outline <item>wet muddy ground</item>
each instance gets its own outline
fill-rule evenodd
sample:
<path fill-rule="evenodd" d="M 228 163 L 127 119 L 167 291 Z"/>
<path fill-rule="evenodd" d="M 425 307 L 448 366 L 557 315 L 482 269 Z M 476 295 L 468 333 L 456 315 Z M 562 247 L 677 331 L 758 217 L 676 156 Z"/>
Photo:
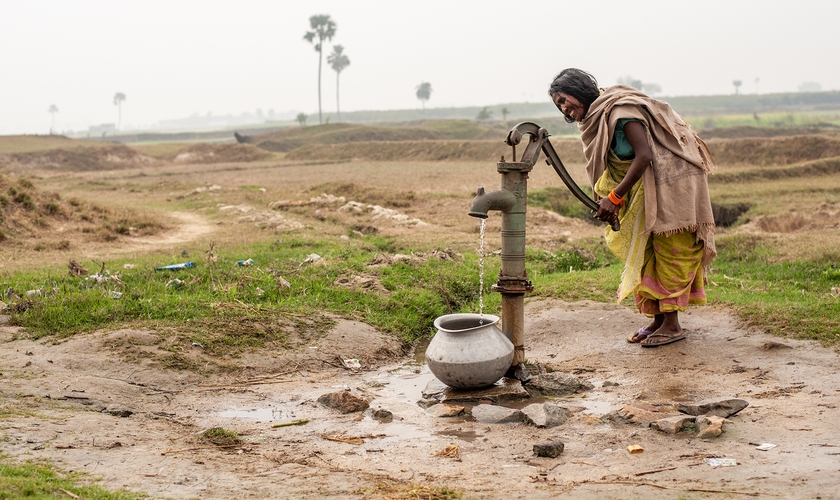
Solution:
<path fill-rule="evenodd" d="M 449 418 L 430 417 L 417 403 L 432 376 L 422 362 L 422 355 L 398 357 L 393 341 L 358 323 L 339 321 L 331 334 L 284 356 L 248 354 L 249 369 L 237 374 L 207 377 L 157 368 L 150 361 L 122 362 L 124 350 L 152 346 L 157 333 L 125 330 L 80 336 L 58 343 L 21 339 L 15 327 L 0 327 L 0 389 L 2 452 L 16 459 L 47 459 L 68 470 L 89 472 L 109 488 L 130 488 L 158 498 L 361 498 L 378 484 L 444 485 L 462 490 L 467 498 L 739 498 L 745 495 L 840 499 L 840 433 L 835 422 L 840 398 L 837 354 L 810 342 L 775 338 L 740 327 L 729 313 L 711 308 L 692 309 L 682 320 L 688 340 L 653 350 L 624 342 L 625 334 L 643 325 L 643 318 L 627 307 L 598 303 L 531 300 L 526 307 L 527 359 L 545 369 L 561 371 L 592 383 L 595 389 L 570 397 L 551 400 L 573 411 L 570 421 L 548 430 L 524 424 L 488 424 L 475 422 L 468 414 Z M 626 405 L 667 414 L 676 404 L 723 396 L 745 399 L 750 406 L 732 417 L 720 437 L 703 441 L 690 432 L 670 435 L 640 425 L 615 423 L 604 416 Z M 320 395 L 345 389 L 371 402 L 369 411 L 343 415 L 316 402 Z M 246 443 L 221 449 L 201 440 L 201 432 L 217 425 L 238 432 Z M 532 446 L 555 439 L 566 443 L 559 458 L 537 458 Z M 341 369 L 320 361 L 339 355 L 366 359 L 359 371 Z M 705 458 L 733 458 L 737 466 L 710 467 Z M 394 421 L 376 420 L 370 410 L 391 411 Z M 378 349 L 385 354 L 378 361 L 362 355 Z M 777 445 L 767 452 L 755 449 L 761 442 Z M 283 427 L 271 426 L 302 419 L 308 423 Z M 628 453 L 630 444 L 643 447 L 643 453 Z M 520 407 L 533 401 L 501 403 Z M 353 344 L 362 337 L 367 343 L 354 349 Z"/>

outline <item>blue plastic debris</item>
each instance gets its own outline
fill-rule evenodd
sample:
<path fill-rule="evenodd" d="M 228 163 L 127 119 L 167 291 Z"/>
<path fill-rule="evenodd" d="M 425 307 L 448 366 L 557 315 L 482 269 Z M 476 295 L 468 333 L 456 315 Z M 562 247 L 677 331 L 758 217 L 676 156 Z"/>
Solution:
<path fill-rule="evenodd" d="M 248 267 L 254 265 L 254 263 L 253 259 L 249 258 L 250 259 L 237 261 L 237 266 Z"/>
<path fill-rule="evenodd" d="M 190 262 L 185 262 L 177 264 L 167 265 L 169 266 L 157 267 L 155 269 L 156 271 L 171 270 L 177 270 L 196 267 L 195 263 L 188 261 Z"/>

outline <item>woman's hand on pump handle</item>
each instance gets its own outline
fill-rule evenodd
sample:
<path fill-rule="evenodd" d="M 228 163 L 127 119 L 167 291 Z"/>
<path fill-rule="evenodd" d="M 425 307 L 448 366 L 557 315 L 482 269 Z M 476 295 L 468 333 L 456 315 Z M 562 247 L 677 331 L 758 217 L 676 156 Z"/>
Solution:
<path fill-rule="evenodd" d="M 599 202 L 600 207 L 594 215 L 596 219 L 606 222 L 611 225 L 618 219 L 619 206 L 614 204 L 608 198 L 602 198 Z"/>

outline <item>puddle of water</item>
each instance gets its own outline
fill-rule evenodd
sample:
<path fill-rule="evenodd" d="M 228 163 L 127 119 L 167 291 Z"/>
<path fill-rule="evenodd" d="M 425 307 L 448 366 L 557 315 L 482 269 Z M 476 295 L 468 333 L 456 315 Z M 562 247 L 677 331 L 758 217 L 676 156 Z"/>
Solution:
<path fill-rule="evenodd" d="M 425 365 L 425 353 L 428 346 L 431 341 L 432 337 L 422 339 L 415 345 L 413 359 L 412 365 L 423 366 Z"/>
<path fill-rule="evenodd" d="M 216 413 L 219 417 L 236 419 L 241 418 L 252 419 L 258 422 L 271 422 L 292 420 L 296 418 L 294 413 L 280 408 L 254 408 L 250 409 L 233 409 Z"/>
<path fill-rule="evenodd" d="M 479 437 L 483 437 L 483 434 L 478 434 L 473 430 L 464 431 L 462 430 L 445 430 L 434 433 L 437 435 L 455 437 L 461 440 L 468 442 L 472 442 Z"/>

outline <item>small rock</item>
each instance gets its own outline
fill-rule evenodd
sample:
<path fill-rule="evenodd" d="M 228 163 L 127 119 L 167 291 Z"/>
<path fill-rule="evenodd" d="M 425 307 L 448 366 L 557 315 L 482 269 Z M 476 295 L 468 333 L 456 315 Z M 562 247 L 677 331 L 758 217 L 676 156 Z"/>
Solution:
<path fill-rule="evenodd" d="M 526 386 L 527 391 L 534 397 L 541 396 L 562 396 L 571 395 L 580 392 L 593 389 L 594 385 L 570 375 L 560 372 L 553 372 L 539 375 L 533 376 Z"/>
<path fill-rule="evenodd" d="M 494 405 L 481 404 L 476 406 L 472 410 L 472 416 L 477 422 L 486 423 L 519 423 L 523 421 L 523 414 L 520 410 L 512 409 Z"/>
<path fill-rule="evenodd" d="M 624 424 L 636 424 L 645 427 L 649 427 L 650 423 L 671 415 L 665 415 L 657 411 L 653 411 L 632 406 L 626 405 L 619 409 L 609 413 L 603 417 L 603 420 Z"/>
<path fill-rule="evenodd" d="M 437 404 L 426 409 L 426 414 L 430 416 L 439 418 L 454 417 L 463 414 L 465 408 L 463 406 L 444 404 Z"/>
<path fill-rule="evenodd" d="M 766 350 L 781 349 L 792 349 L 792 346 L 778 342 L 774 341 L 767 341 L 762 345 L 762 349 Z"/>
<path fill-rule="evenodd" d="M 533 404 L 526 407 L 522 410 L 524 417 L 524 421 L 539 428 L 550 428 L 562 425 L 571 417 L 572 413 L 567 409 L 558 405 L 549 403 Z"/>
<path fill-rule="evenodd" d="M 505 377 L 501 379 L 493 385 L 484 389 L 464 390 L 454 389 L 444 384 L 435 378 L 429 382 L 422 392 L 422 398 L 431 399 L 441 403 L 470 403 L 488 400 L 497 403 L 503 401 L 512 401 L 525 399 L 531 397 L 519 380 Z"/>
<path fill-rule="evenodd" d="M 695 421 L 696 417 L 681 415 L 680 416 L 676 416 L 660 419 L 650 423 L 650 427 L 665 433 L 671 434 L 675 434 L 691 426 Z"/>
<path fill-rule="evenodd" d="M 338 411 L 343 414 L 366 410 L 370 404 L 365 400 L 356 396 L 345 390 L 322 395 L 316 400 L 321 404 L 327 407 Z"/>
<path fill-rule="evenodd" d="M 417 405 L 425 409 L 425 408 L 429 408 L 440 403 L 437 400 L 433 399 L 421 399 L 417 401 Z"/>
<path fill-rule="evenodd" d="M 685 403 L 678 404 L 678 412 L 696 416 L 703 415 L 713 415 L 723 417 L 728 417 L 737 413 L 745 408 L 750 404 L 746 401 L 741 399 L 729 398 L 723 398 L 707 400 L 695 404 Z"/>
<path fill-rule="evenodd" d="M 7 315 L 0 315 L 0 326 L 6 326 L 10 324 L 11 320 L 11 316 Z"/>
<path fill-rule="evenodd" d="M 696 421 L 698 428 L 698 438 L 705 439 L 715 438 L 723 433 L 723 427 L 724 423 L 730 423 L 730 421 L 720 416 L 711 415 L 709 416 L 697 416 Z"/>
<path fill-rule="evenodd" d="M 534 445 L 533 450 L 534 454 L 539 457 L 543 457 L 554 458 L 558 457 L 564 450 L 564 443 L 560 441 L 555 441 L 539 444 Z"/>
<path fill-rule="evenodd" d="M 130 410 L 124 407 L 118 406 L 109 406 L 102 410 L 102 412 L 115 416 L 124 418 L 128 417 L 134 413 Z"/>
<path fill-rule="evenodd" d="M 607 380 L 609 381 L 605 381 L 602 383 L 602 387 L 615 387 L 620 385 L 619 383 L 611 381 Z"/>
<path fill-rule="evenodd" d="M 393 412 L 383 409 L 377 409 L 372 412 L 372 417 L 377 420 L 384 422 L 389 422 L 393 421 Z"/>

